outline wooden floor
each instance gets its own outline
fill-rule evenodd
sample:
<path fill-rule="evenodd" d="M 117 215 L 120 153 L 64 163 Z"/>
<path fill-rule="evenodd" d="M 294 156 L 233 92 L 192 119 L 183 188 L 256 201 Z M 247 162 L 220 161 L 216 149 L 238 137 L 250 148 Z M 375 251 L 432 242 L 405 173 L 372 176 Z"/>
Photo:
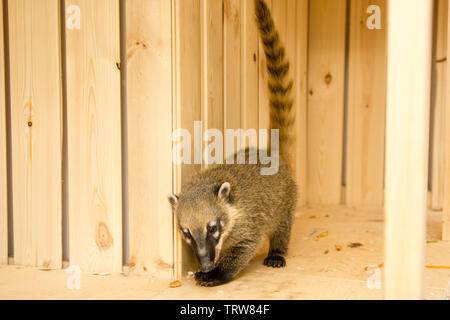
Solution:
<path fill-rule="evenodd" d="M 383 299 L 383 290 L 377 287 L 376 279 L 376 270 L 383 267 L 383 216 L 381 210 L 358 210 L 340 207 L 310 208 L 297 214 L 286 268 L 277 270 L 270 269 L 262 265 L 266 243 L 248 267 L 232 283 L 214 288 L 205 288 L 196 286 L 191 276 L 184 276 L 181 280 L 183 286 L 176 288 L 169 288 L 170 280 L 132 275 L 82 275 L 80 290 L 68 290 L 66 284 L 69 275 L 63 270 L 55 271 L 45 271 L 17 266 L 0 266 L 0 299 L 184 299 L 188 297 L 194 299 Z M 429 212 L 428 220 L 426 265 L 435 266 L 450 266 L 450 242 L 439 241 L 441 234 L 441 212 Z M 426 277 L 426 299 L 449 299 L 450 269 L 433 269 L 427 268 L 425 273 Z M 349 243 L 359 243 L 363 246 L 349 248 Z"/>

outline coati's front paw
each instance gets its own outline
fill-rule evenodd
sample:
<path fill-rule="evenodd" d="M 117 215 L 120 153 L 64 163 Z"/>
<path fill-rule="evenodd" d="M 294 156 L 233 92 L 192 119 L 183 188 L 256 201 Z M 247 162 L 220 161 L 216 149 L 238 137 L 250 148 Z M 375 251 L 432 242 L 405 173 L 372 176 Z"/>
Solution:
<path fill-rule="evenodd" d="M 198 284 L 202 286 L 208 287 L 212 287 L 220 285 L 228 282 L 232 279 L 230 279 L 222 274 L 221 272 L 216 269 L 215 269 L 210 272 L 206 273 L 201 272 L 197 272 L 195 275 L 195 279 L 197 283 Z"/>
<path fill-rule="evenodd" d="M 284 267 L 286 266 L 286 262 L 284 257 L 283 256 L 275 255 L 273 256 L 269 256 L 264 259 L 264 265 L 269 266 L 267 267 L 279 268 Z"/>

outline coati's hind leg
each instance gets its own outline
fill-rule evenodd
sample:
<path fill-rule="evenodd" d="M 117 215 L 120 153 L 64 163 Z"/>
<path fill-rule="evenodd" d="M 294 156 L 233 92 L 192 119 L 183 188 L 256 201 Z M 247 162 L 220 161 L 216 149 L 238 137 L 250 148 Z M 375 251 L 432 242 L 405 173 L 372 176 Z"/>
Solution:
<path fill-rule="evenodd" d="M 246 266 L 254 255 L 259 242 L 256 240 L 243 240 L 223 253 L 222 257 L 219 259 L 217 267 L 208 273 L 198 272 L 195 274 L 195 278 L 198 284 L 202 286 L 212 287 L 227 283 L 233 279 L 236 274 Z"/>
<path fill-rule="evenodd" d="M 292 218 L 287 219 L 282 221 L 274 233 L 270 237 L 270 244 L 268 256 L 264 260 L 263 264 L 269 267 L 280 268 L 286 266 L 286 262 L 284 257 L 287 252 L 291 231 Z"/>

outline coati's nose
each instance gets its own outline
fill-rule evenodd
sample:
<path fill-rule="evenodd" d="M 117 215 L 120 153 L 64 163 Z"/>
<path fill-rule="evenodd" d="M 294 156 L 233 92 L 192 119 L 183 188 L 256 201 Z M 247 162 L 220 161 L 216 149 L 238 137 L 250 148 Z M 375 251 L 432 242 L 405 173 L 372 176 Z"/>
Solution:
<path fill-rule="evenodd" d="M 200 260 L 200 267 L 202 272 L 206 273 L 212 271 L 214 268 L 214 263 L 212 262 L 207 258 Z"/>

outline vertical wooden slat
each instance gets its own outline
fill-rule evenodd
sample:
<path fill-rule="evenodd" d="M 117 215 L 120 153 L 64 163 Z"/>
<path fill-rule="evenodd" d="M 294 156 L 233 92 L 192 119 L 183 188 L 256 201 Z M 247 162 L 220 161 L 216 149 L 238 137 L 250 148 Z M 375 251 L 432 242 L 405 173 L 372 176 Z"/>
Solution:
<path fill-rule="evenodd" d="M 290 44 L 293 40 L 295 43 L 295 56 L 288 55 L 295 60 L 295 69 L 291 68 L 294 81 L 295 90 L 293 90 L 295 97 L 295 134 L 296 138 L 295 157 L 295 170 L 296 180 L 298 187 L 298 207 L 306 205 L 307 187 L 306 179 L 307 177 L 307 88 L 308 48 L 308 0 L 288 0 L 286 9 L 288 17 L 288 28 L 290 36 L 287 40 Z M 292 25 L 295 25 L 295 29 L 293 29 Z M 291 12 L 294 11 L 295 15 Z"/>
<path fill-rule="evenodd" d="M 348 106 L 346 172 L 346 203 L 353 206 L 359 205 L 382 206 L 384 189 L 383 185 L 384 177 L 384 148 L 386 81 L 386 0 L 351 0 L 348 89 Z M 381 29 L 369 29 L 366 24 L 369 15 L 366 11 L 370 5 L 377 5 L 380 9 Z"/>
<path fill-rule="evenodd" d="M 76 5 L 81 9 L 81 22 L 80 29 L 68 29 L 66 33 L 67 45 L 67 83 L 69 202 L 70 263 L 78 265 L 86 272 L 120 272 L 122 264 L 122 217 L 121 184 L 121 134 L 120 79 L 119 4 L 118 0 L 67 0 L 65 6 Z"/>
<path fill-rule="evenodd" d="M 432 1 L 388 0 L 388 39 L 386 141 L 385 245 L 385 298 L 390 299 L 423 299 L 424 291 L 425 240 L 429 130 L 429 118 L 431 67 L 432 19 Z"/>
<path fill-rule="evenodd" d="M 309 3 L 310 22 L 309 29 L 309 61 L 308 72 L 309 76 L 308 91 L 309 95 L 308 104 L 308 184 L 307 188 L 308 200 L 311 204 L 339 204 L 341 197 L 341 182 L 343 142 L 344 87 L 345 59 L 345 40 L 346 0 L 314 0 Z"/>
<path fill-rule="evenodd" d="M 269 100 L 268 81 L 268 77 L 266 67 L 266 58 L 264 52 L 263 46 L 258 36 L 259 65 L 258 74 L 259 78 L 258 87 L 259 100 L 258 123 L 259 129 L 269 129 L 270 125 L 270 111 Z M 272 16 L 274 20 L 279 20 L 278 16 L 280 12 L 279 11 L 275 12 L 274 9 L 272 0 L 266 0 L 267 5 L 272 12 Z M 277 29 L 279 30 L 279 25 L 278 21 L 275 21 Z M 254 18 L 250 21 L 255 25 Z M 275 0 L 276 3 L 281 0 Z M 254 9 L 253 5 L 250 9 Z M 252 13 L 254 17 L 254 10 Z"/>
<path fill-rule="evenodd" d="M 128 0 L 126 4 L 127 38 L 127 105 L 128 127 L 129 229 L 130 249 L 130 270 L 140 272 L 149 272 L 158 276 L 172 276 L 173 268 L 173 233 L 171 212 L 166 196 L 172 192 L 172 171 L 170 134 L 172 130 L 171 45 L 171 1 Z"/>
<path fill-rule="evenodd" d="M 433 64 L 434 88 L 434 93 L 432 99 L 433 116 L 432 123 L 432 144 L 431 148 L 432 156 L 431 172 L 432 176 L 431 180 L 432 200 L 431 205 L 434 210 L 442 210 L 444 191 L 444 179 L 445 145 L 444 141 L 445 137 L 445 116 L 447 65 L 447 30 L 448 8 L 448 0 L 439 0 L 434 3 L 438 6 L 434 9 L 437 10 L 436 19 L 436 36 L 435 51 Z"/>
<path fill-rule="evenodd" d="M 192 140 L 194 137 L 194 121 L 201 120 L 201 76 L 200 25 L 200 0 L 173 0 L 173 29 L 174 33 L 173 54 L 173 80 L 174 92 L 173 125 L 174 129 L 180 128 L 189 130 Z M 191 250 L 181 240 L 179 232 L 175 232 L 174 237 L 175 248 L 176 276 L 179 277 L 187 271 L 191 269 L 193 262 Z M 200 165 L 193 164 L 189 165 L 174 165 L 174 171 L 173 188 L 174 192 L 179 192 L 183 184 L 196 172 L 200 171 Z"/>
<path fill-rule="evenodd" d="M 449 241 L 450 239 L 450 81 L 446 81 L 446 92 L 445 111 L 444 115 L 445 119 L 445 135 L 444 142 L 445 146 L 444 179 L 443 210 L 442 223 L 443 221 L 442 230 L 442 239 Z M 447 78 L 449 78 L 450 72 L 450 63 L 447 63 Z M 450 40 L 447 38 L 447 52 L 450 52 Z M 448 23 L 447 30 L 447 37 L 450 37 L 450 23 Z M 448 13 L 448 17 L 450 17 L 450 5 L 447 12 Z"/>
<path fill-rule="evenodd" d="M 33 1 L 19 0 L 8 2 L 9 11 L 11 96 L 11 113 L 13 180 L 14 244 L 14 262 L 18 264 L 50 268 L 60 268 L 62 263 L 61 234 L 61 159 L 62 155 L 61 142 L 61 84 L 59 18 L 59 2 L 55 0 L 39 0 Z"/>
<path fill-rule="evenodd" d="M 241 17 L 241 26 L 242 30 L 241 41 L 241 111 L 241 119 L 243 130 L 252 129 L 258 130 L 259 126 L 259 68 L 258 64 L 259 58 L 259 40 L 257 27 L 254 19 L 255 15 L 254 6 L 254 1 L 241 0 L 241 8 L 242 12 Z M 258 147 L 255 145 L 249 145 L 252 147 Z"/>
<path fill-rule="evenodd" d="M 223 132 L 224 118 L 223 93 L 223 85 L 224 81 L 223 74 L 223 22 L 222 18 L 223 12 L 222 0 L 201 0 L 200 8 L 201 12 L 201 104 L 203 129 L 206 130 L 210 128 L 217 129 Z M 205 140 L 205 146 L 209 144 Z"/>
<path fill-rule="evenodd" d="M 229 129 L 236 129 L 241 128 L 241 22 L 241 0 L 224 0 L 223 4 L 224 16 L 223 36 L 224 56 L 224 128 Z"/>
<path fill-rule="evenodd" d="M 0 264 L 6 264 L 8 259 L 8 239 L 7 194 L 7 168 L 6 163 L 7 159 L 6 150 L 6 131 L 5 86 L 5 75 L 3 33 L 3 6 L 0 4 Z"/>

